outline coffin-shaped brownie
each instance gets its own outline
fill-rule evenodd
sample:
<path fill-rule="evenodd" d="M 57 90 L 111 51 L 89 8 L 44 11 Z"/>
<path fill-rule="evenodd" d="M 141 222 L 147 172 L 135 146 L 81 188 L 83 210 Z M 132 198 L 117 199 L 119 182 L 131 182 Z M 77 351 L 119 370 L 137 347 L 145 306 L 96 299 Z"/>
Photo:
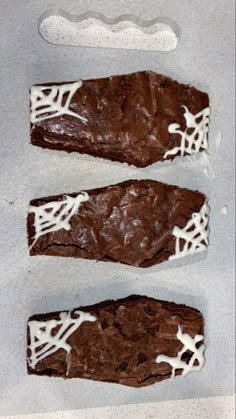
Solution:
<path fill-rule="evenodd" d="M 131 74 L 92 80 L 61 83 L 48 83 L 32 86 L 30 94 L 31 143 L 38 146 L 55 150 L 84 153 L 94 156 L 127 163 L 140 167 L 145 167 L 155 162 L 195 153 L 208 149 L 208 133 L 210 109 L 208 95 L 191 86 L 179 83 L 168 77 L 149 71 L 144 71 Z"/>
<path fill-rule="evenodd" d="M 204 194 L 151 180 L 129 180 L 119 184 L 72 194 L 35 199 L 30 202 L 28 217 L 28 238 L 30 250 L 30 255 L 49 255 L 82 258 L 118 262 L 139 267 L 148 267 L 166 261 L 207 249 L 209 231 L 208 226 L 209 208 Z"/>
<path fill-rule="evenodd" d="M 76 310 L 34 315 L 28 320 L 27 335 L 27 365 L 29 374 L 33 374 L 67 378 L 85 378 L 94 380 L 112 382 L 134 387 L 146 386 L 179 375 L 185 375 L 192 371 L 200 371 L 204 364 L 204 323 L 202 315 L 198 310 L 186 306 L 142 296 L 133 295 L 120 300 L 111 300 L 85 307 L 81 307 Z"/>

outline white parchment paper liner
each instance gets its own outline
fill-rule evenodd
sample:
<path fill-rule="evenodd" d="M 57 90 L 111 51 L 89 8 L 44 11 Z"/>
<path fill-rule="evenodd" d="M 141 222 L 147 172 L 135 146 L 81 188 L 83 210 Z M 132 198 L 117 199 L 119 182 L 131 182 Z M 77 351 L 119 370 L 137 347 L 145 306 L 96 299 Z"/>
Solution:
<path fill-rule="evenodd" d="M 35 2 L 13 0 L 9 1 L 2 0 L 0 34 L 1 40 L 0 53 L 1 59 L 0 72 L 1 88 L 0 111 L 0 198 L 1 219 L 0 228 L 1 261 L 0 270 L 0 344 L 0 414 L 14 414 L 78 408 L 230 394 L 234 391 L 234 230 L 234 111 L 234 70 L 233 65 L 234 43 L 233 29 L 234 23 L 233 2 L 176 0 L 174 8 L 171 1 L 144 1 L 116 2 L 112 0 L 90 1 L 90 8 L 111 16 L 127 13 L 137 14 L 146 19 L 156 16 L 168 16 L 177 22 L 181 30 L 181 40 L 176 50 L 168 53 L 141 52 L 53 46 L 43 41 L 38 32 L 38 18 L 47 9 L 55 6 L 77 14 L 87 11 L 85 2 L 78 0 L 39 0 Z M 214 152 L 210 158 L 212 172 L 207 176 L 202 165 L 182 162 L 152 167 L 142 170 L 101 160 L 40 149 L 29 144 L 29 89 L 32 83 L 51 81 L 84 79 L 131 72 L 147 69 L 166 74 L 182 82 L 189 83 L 209 93 L 212 107 L 210 142 L 216 145 L 220 127 L 222 134 L 222 142 L 218 157 Z M 92 303 L 112 297 L 121 297 L 133 293 L 144 294 L 192 305 L 204 311 L 206 325 L 207 361 L 203 371 L 142 389 L 134 389 L 121 386 L 82 380 L 49 379 L 44 377 L 27 376 L 25 355 L 26 347 L 26 320 L 32 313 L 64 309 Z M 211 233 L 208 254 L 198 260 L 181 262 L 181 266 L 165 264 L 152 270 L 129 269 L 121 265 L 82 260 L 46 257 L 29 257 L 26 239 L 26 218 L 28 203 L 32 198 L 102 186 L 131 178 L 150 178 L 200 190 L 208 195 L 211 208 Z M 224 215 L 221 208 L 228 206 L 228 213 Z"/>

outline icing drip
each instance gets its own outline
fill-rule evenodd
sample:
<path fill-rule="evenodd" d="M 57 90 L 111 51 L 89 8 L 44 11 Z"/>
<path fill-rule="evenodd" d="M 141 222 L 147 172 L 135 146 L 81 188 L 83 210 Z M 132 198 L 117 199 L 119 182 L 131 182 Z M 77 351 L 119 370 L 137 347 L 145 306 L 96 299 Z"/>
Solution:
<path fill-rule="evenodd" d="M 157 363 L 165 362 L 170 364 L 172 367 L 172 374 L 171 378 L 175 378 L 175 372 L 178 368 L 183 370 L 182 374 L 183 376 L 187 375 L 190 371 L 197 371 L 201 370 L 204 365 L 205 360 L 204 359 L 204 354 L 205 346 L 203 343 L 197 350 L 196 345 L 203 340 L 204 336 L 200 335 L 196 335 L 193 339 L 188 333 L 182 333 L 182 329 L 179 325 L 178 328 L 177 337 L 184 345 L 182 349 L 175 358 L 164 355 L 158 355 L 156 359 Z M 188 350 L 193 353 L 191 358 L 188 363 L 182 360 L 181 359 L 182 355 Z M 198 361 L 198 365 L 193 365 L 196 360 Z"/>
<path fill-rule="evenodd" d="M 31 321 L 28 323 L 30 339 L 30 343 L 28 347 L 31 353 L 27 360 L 28 364 L 31 368 L 35 368 L 38 362 L 60 349 L 65 350 L 67 354 L 66 358 L 67 368 L 67 375 L 69 374 L 70 362 L 71 345 L 67 343 L 67 339 L 78 329 L 83 322 L 87 321 L 92 322 L 96 321 L 96 317 L 91 315 L 91 314 L 80 311 L 76 311 L 72 314 L 80 316 L 76 318 L 71 318 L 71 312 L 60 312 L 60 320 L 38 321 Z M 52 333 L 53 329 L 60 327 L 56 334 Z"/>
<path fill-rule="evenodd" d="M 82 81 L 77 81 L 77 82 L 56 86 L 57 85 L 49 86 L 33 86 L 31 89 L 31 93 L 30 97 L 31 103 L 31 110 L 30 119 L 32 124 L 51 118 L 66 114 L 74 117 L 79 119 L 84 122 L 87 122 L 87 119 L 69 109 L 71 99 L 74 94 L 82 85 Z M 64 94 L 68 94 L 67 99 L 63 105 Z M 45 94 L 45 91 L 50 91 L 50 94 Z"/>
<path fill-rule="evenodd" d="M 57 201 L 49 202 L 40 206 L 30 206 L 28 213 L 34 213 L 34 223 L 35 233 L 34 240 L 30 247 L 30 249 L 32 248 L 38 239 L 40 237 L 48 233 L 57 231 L 61 229 L 64 229 L 68 231 L 71 229 L 70 221 L 73 215 L 77 212 L 79 208 L 81 203 L 86 201 L 89 199 L 89 195 L 85 192 L 81 192 L 77 197 L 73 197 L 66 195 L 65 196 L 63 201 Z"/>
<path fill-rule="evenodd" d="M 199 213 L 193 213 L 191 218 L 184 228 L 182 228 L 175 226 L 172 233 L 176 238 L 175 250 L 175 254 L 170 256 L 168 260 L 177 259 L 183 257 L 187 255 L 192 254 L 205 250 L 208 246 L 209 240 L 209 229 L 208 225 L 210 209 L 206 201 L 202 207 Z M 185 241 L 183 248 L 180 250 L 181 241 Z"/>
<path fill-rule="evenodd" d="M 216 153 L 218 160 L 221 160 L 219 152 L 222 142 L 222 134 L 220 130 L 218 130 L 218 133 L 215 141 L 216 143 Z"/>
<path fill-rule="evenodd" d="M 179 156 L 184 156 L 185 153 L 189 154 L 193 154 L 198 152 L 202 149 L 208 150 L 208 140 L 209 124 L 210 108 L 208 107 L 203 110 L 195 115 L 190 112 L 186 106 L 183 106 L 185 110 L 184 115 L 186 122 L 186 127 L 185 131 L 181 131 L 180 125 L 175 123 L 170 125 L 168 129 L 169 133 L 178 134 L 181 136 L 181 141 L 180 146 L 166 152 L 164 158 L 170 155 L 175 156 L 180 152 Z M 192 133 L 188 133 L 191 128 Z"/>
<path fill-rule="evenodd" d="M 226 205 L 222 207 L 221 211 L 223 215 L 227 215 L 229 211 L 228 208 L 228 206 Z"/>

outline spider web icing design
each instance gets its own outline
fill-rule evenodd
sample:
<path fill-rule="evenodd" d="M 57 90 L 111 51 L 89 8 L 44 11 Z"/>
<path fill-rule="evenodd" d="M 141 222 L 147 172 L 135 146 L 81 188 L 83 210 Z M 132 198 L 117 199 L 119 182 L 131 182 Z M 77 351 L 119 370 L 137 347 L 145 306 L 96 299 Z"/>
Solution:
<path fill-rule="evenodd" d="M 57 231 L 61 229 L 64 229 L 68 231 L 71 229 L 70 221 L 73 215 L 77 212 L 79 208 L 81 203 L 86 201 L 89 199 L 89 195 L 85 192 L 81 192 L 80 194 L 75 197 L 65 195 L 63 201 L 57 201 L 49 202 L 40 206 L 30 206 L 28 213 L 34 213 L 34 223 L 35 233 L 34 240 L 30 247 L 30 249 L 32 248 L 38 239 L 40 237 L 48 233 Z"/>
<path fill-rule="evenodd" d="M 80 316 L 76 318 L 71 318 L 71 312 L 61 312 L 59 316 L 61 320 L 56 320 L 54 319 L 46 321 L 32 321 L 28 322 L 30 341 L 28 348 L 30 349 L 30 355 L 27 359 L 28 365 L 33 368 L 42 360 L 60 349 L 64 349 L 67 353 L 66 361 L 67 363 L 67 376 L 69 372 L 70 363 L 69 356 L 72 348 L 70 344 L 67 343 L 67 339 L 78 329 L 83 322 L 87 321 L 92 322 L 96 321 L 96 317 L 91 315 L 91 314 L 80 311 L 76 311 L 72 314 Z M 59 328 L 56 333 L 52 333 L 53 329 L 57 328 L 58 326 Z"/>
<path fill-rule="evenodd" d="M 158 355 L 156 359 L 157 363 L 165 362 L 170 364 L 172 367 L 172 373 L 171 378 L 175 378 L 175 371 L 178 369 L 183 369 L 182 375 L 184 376 L 188 374 L 189 372 L 194 371 L 198 371 L 202 369 L 205 363 L 204 356 L 205 345 L 203 344 L 198 348 L 195 346 L 205 338 L 201 335 L 196 335 L 193 339 L 188 333 L 183 333 L 181 328 L 182 327 L 178 326 L 177 338 L 183 343 L 183 347 L 181 351 L 177 355 L 176 357 L 171 357 L 164 355 Z M 182 360 L 181 359 L 182 355 L 188 350 L 193 353 L 191 358 L 188 363 Z M 199 365 L 193 365 L 197 359 Z"/>
<path fill-rule="evenodd" d="M 65 85 L 41 86 L 32 86 L 30 98 L 31 102 L 31 110 L 30 119 L 32 124 L 48 119 L 56 117 L 63 115 L 69 115 L 81 120 L 83 122 L 87 122 L 87 119 L 80 115 L 74 112 L 69 109 L 71 100 L 74 94 L 82 85 L 82 81 L 76 81 L 78 82 L 63 84 Z M 63 105 L 64 95 L 68 94 L 65 102 Z M 44 92 L 49 91 L 48 95 Z"/>
<path fill-rule="evenodd" d="M 184 228 L 182 228 L 175 226 L 171 234 L 176 237 L 175 254 L 170 256 L 168 260 L 177 259 L 183 257 L 187 255 L 196 253 L 197 252 L 203 251 L 208 247 L 209 241 L 209 228 L 208 226 L 210 209 L 206 201 L 202 207 L 199 213 L 193 213 L 191 218 Z M 183 247 L 180 251 L 181 243 L 184 239 L 185 242 Z"/>
<path fill-rule="evenodd" d="M 166 152 L 164 156 L 164 160 L 168 155 L 173 156 L 177 155 L 184 156 L 185 153 L 189 154 L 193 154 L 198 153 L 201 149 L 208 150 L 208 138 L 210 115 L 210 108 L 208 107 L 203 110 L 195 115 L 190 112 L 186 106 L 183 106 L 185 110 L 184 115 L 186 122 L 186 127 L 185 131 L 181 131 L 179 124 L 175 123 L 171 124 L 168 129 L 169 133 L 178 134 L 181 136 L 180 146 L 172 149 Z M 191 133 L 188 133 L 188 130 L 191 130 Z"/>

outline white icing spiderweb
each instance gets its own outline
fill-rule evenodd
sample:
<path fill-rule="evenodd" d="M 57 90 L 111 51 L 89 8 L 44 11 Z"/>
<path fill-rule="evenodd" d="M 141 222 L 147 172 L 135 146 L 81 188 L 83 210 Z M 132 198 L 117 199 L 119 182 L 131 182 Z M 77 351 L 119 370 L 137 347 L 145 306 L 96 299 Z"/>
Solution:
<path fill-rule="evenodd" d="M 165 153 L 164 158 L 170 155 L 174 156 L 178 154 L 183 157 L 185 153 L 190 154 L 198 153 L 201 149 L 208 150 L 208 140 L 209 124 L 210 108 L 208 107 L 203 110 L 195 115 L 190 112 L 186 106 L 183 106 L 185 110 L 184 117 L 186 121 L 186 127 L 185 131 L 181 131 L 180 125 L 175 123 L 170 125 L 168 129 L 169 133 L 178 134 L 181 136 L 181 142 L 179 147 L 176 147 L 170 150 Z"/>
<path fill-rule="evenodd" d="M 77 90 L 82 86 L 82 81 L 78 81 L 78 82 L 61 85 L 41 86 L 33 86 L 31 89 L 31 93 L 30 97 L 31 103 L 31 114 L 30 116 L 32 124 L 51 118 L 66 114 L 74 117 L 79 119 L 84 122 L 87 122 L 87 119 L 80 115 L 70 110 L 69 108 L 72 97 Z M 66 99 L 64 105 L 65 94 L 68 95 Z"/>
<path fill-rule="evenodd" d="M 191 218 L 184 228 L 177 227 L 176 225 L 171 233 L 176 237 L 175 250 L 175 254 L 170 256 L 168 260 L 177 259 L 183 257 L 187 255 L 202 251 L 206 249 L 208 245 L 209 241 L 209 229 L 208 225 L 209 219 L 209 214 L 210 210 L 206 201 L 202 207 L 199 213 L 193 213 Z M 184 240 L 184 244 L 181 250 L 181 245 Z"/>
<path fill-rule="evenodd" d="M 76 318 L 72 318 L 70 312 L 61 312 L 59 316 L 61 320 L 56 320 L 54 319 L 46 321 L 32 321 L 28 322 L 30 342 L 28 347 L 30 351 L 30 355 L 27 359 L 28 365 L 34 369 L 38 362 L 61 349 L 65 350 L 69 355 L 71 351 L 71 345 L 67 343 L 67 339 L 75 332 L 84 321 L 88 321 L 91 322 L 96 321 L 96 317 L 91 315 L 91 314 L 80 311 L 76 311 L 72 314 L 80 316 Z M 68 376 L 70 364 L 68 355 L 66 359 L 67 365 L 67 374 Z M 59 329 L 55 332 L 55 328 Z"/>
<path fill-rule="evenodd" d="M 65 195 L 63 201 L 57 201 L 49 202 L 40 206 L 29 206 L 29 213 L 34 213 L 34 223 L 35 233 L 34 240 L 30 247 L 30 249 L 32 248 L 38 239 L 40 237 L 48 233 L 57 231 L 61 229 L 70 230 L 71 228 L 70 221 L 73 215 L 77 212 L 79 208 L 81 203 L 86 201 L 89 199 L 89 195 L 85 192 L 81 192 L 78 196 L 74 197 L 69 196 Z"/>
<path fill-rule="evenodd" d="M 205 361 L 204 356 L 205 345 L 203 344 L 197 349 L 196 345 L 203 340 L 204 336 L 200 335 L 196 335 L 193 339 L 188 333 L 183 333 L 181 328 L 182 327 L 178 326 L 177 338 L 183 343 L 183 347 L 181 351 L 177 355 L 176 357 L 171 357 L 164 355 L 158 355 L 156 359 L 157 363 L 165 362 L 170 364 L 172 367 L 172 374 L 171 378 L 175 378 L 175 372 L 178 368 L 183 370 L 182 375 L 184 376 L 191 371 L 197 371 L 201 370 L 203 366 Z M 187 351 L 192 352 L 192 356 L 188 363 L 182 360 L 182 355 Z M 198 365 L 194 365 L 196 360 Z"/>

